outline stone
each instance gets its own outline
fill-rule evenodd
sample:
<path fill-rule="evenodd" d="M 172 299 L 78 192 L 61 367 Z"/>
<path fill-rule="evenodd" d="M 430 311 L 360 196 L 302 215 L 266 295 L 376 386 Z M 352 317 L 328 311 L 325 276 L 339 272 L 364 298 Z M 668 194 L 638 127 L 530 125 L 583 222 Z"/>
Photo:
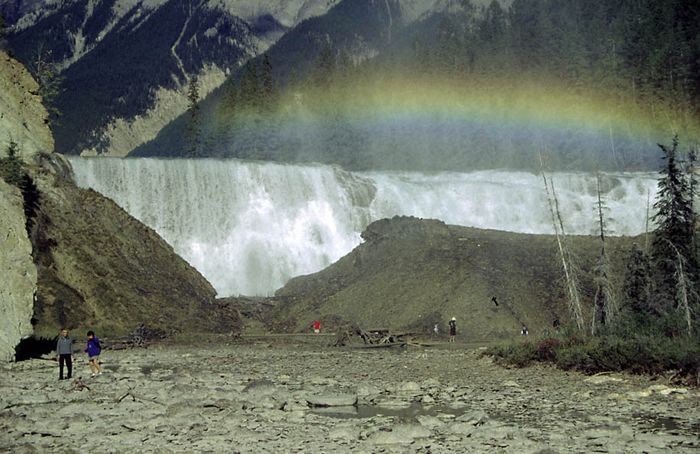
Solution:
<path fill-rule="evenodd" d="M 252 381 L 245 386 L 242 392 L 246 394 L 259 397 L 264 396 L 275 394 L 277 392 L 277 388 L 273 382 L 266 379 L 256 380 Z"/>
<path fill-rule="evenodd" d="M 307 401 L 311 407 L 330 407 L 351 406 L 356 405 L 358 398 L 356 394 L 329 394 L 323 393 L 323 394 L 308 396 Z"/>
<path fill-rule="evenodd" d="M 418 383 L 411 381 L 406 381 L 408 382 L 403 382 L 398 385 L 395 392 L 402 394 L 413 395 L 420 393 L 421 389 L 420 385 Z"/>
<path fill-rule="evenodd" d="M 37 287 L 37 271 L 32 259 L 32 245 L 26 232 L 23 199 L 19 189 L 6 183 L 0 178 L 0 238 L 0 274 L 2 281 L 0 288 L 0 353 L 0 361 L 10 361 L 15 359 L 15 348 L 22 339 L 32 334 L 31 320 L 33 313 L 34 297 Z"/>
<path fill-rule="evenodd" d="M 416 419 L 420 425 L 427 428 L 431 430 L 444 425 L 443 421 L 437 417 L 428 415 L 417 415 Z"/>
<path fill-rule="evenodd" d="M 438 388 L 441 386 L 439 381 L 437 379 L 433 378 L 429 378 L 427 379 L 422 381 L 420 386 L 424 389 L 429 389 Z"/>
<path fill-rule="evenodd" d="M 684 388 L 663 387 L 663 388 L 655 390 L 660 394 L 666 396 L 673 394 L 687 394 L 688 390 Z"/>
<path fill-rule="evenodd" d="M 469 436 L 476 431 L 475 425 L 465 422 L 453 422 L 448 425 L 445 431 L 446 433 L 460 435 L 465 436 Z"/>
<path fill-rule="evenodd" d="M 609 375 L 595 375 L 584 379 L 584 382 L 595 384 L 614 383 L 623 382 L 623 379 L 615 376 Z"/>
<path fill-rule="evenodd" d="M 458 416 L 455 420 L 459 422 L 464 422 L 473 426 L 481 425 L 489 420 L 488 416 L 485 412 L 481 411 L 473 411 L 475 412 L 468 413 Z"/>
<path fill-rule="evenodd" d="M 396 444 L 408 444 L 413 443 L 415 439 L 431 437 L 431 431 L 418 424 L 399 424 L 394 426 L 388 431 L 380 430 L 371 435 L 368 440 L 375 445 Z"/>
<path fill-rule="evenodd" d="M 345 441 L 357 440 L 359 437 L 359 429 L 355 427 L 347 426 L 342 426 L 340 427 L 336 427 L 332 429 L 328 432 L 328 437 L 332 440 L 347 440 Z"/>
<path fill-rule="evenodd" d="M 356 394 L 360 397 L 371 397 L 379 395 L 381 391 L 378 387 L 370 384 L 364 384 L 364 383 L 357 386 L 356 390 Z"/>

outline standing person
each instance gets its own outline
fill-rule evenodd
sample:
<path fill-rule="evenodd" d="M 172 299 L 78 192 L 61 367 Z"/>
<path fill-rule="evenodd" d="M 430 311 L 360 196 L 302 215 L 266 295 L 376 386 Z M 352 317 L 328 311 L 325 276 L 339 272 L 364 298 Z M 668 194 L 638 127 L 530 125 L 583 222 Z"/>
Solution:
<path fill-rule="evenodd" d="M 67 369 L 67 379 L 72 379 L 72 365 L 73 345 L 73 341 L 69 334 L 69 330 L 64 327 L 61 331 L 56 344 L 57 359 L 59 363 L 59 380 L 64 380 L 64 363 Z"/>
<path fill-rule="evenodd" d="M 87 347 L 85 351 L 88 354 L 89 360 L 88 360 L 90 368 L 92 372 L 92 377 L 102 374 L 101 369 L 99 362 L 99 356 L 101 352 L 101 346 L 99 340 L 95 335 L 94 331 L 88 331 L 87 336 Z"/>
<path fill-rule="evenodd" d="M 455 342 L 456 334 L 456 319 L 457 318 L 453 317 L 452 318 L 449 322 L 449 327 L 450 337 L 449 342 L 453 343 Z"/>
<path fill-rule="evenodd" d="M 439 324 L 435 322 L 433 330 L 436 337 L 437 336 L 439 335 Z"/>

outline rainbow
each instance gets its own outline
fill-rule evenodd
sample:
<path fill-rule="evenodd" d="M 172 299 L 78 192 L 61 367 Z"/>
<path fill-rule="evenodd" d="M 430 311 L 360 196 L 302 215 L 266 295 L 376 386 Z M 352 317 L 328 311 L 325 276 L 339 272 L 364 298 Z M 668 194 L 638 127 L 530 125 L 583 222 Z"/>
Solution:
<path fill-rule="evenodd" d="M 430 116 L 447 120 L 496 122 L 511 125 L 538 125 L 542 128 L 592 130 L 625 130 L 635 134 L 660 134 L 669 137 L 677 133 L 697 138 L 700 127 L 700 121 L 684 112 L 675 112 L 670 108 L 641 104 L 630 98 L 605 92 L 561 87 L 556 82 L 499 80 L 471 81 L 467 80 L 388 77 L 363 83 L 344 83 L 339 87 L 315 95 L 311 89 L 302 94 L 302 103 L 322 115 L 336 111 L 353 118 L 362 118 L 367 121 L 400 120 Z"/>
<path fill-rule="evenodd" d="M 505 149 L 510 156 L 522 156 L 522 152 L 555 151 L 560 167 L 573 168 L 585 159 L 597 166 L 592 154 L 605 154 L 612 164 L 608 168 L 636 170 L 656 165 L 658 157 L 657 143 L 669 143 L 676 133 L 684 144 L 696 145 L 700 140 L 700 120 L 686 112 L 674 110 L 672 106 L 644 104 L 627 95 L 577 87 L 564 87 L 555 80 L 472 78 L 465 80 L 430 77 L 411 77 L 394 75 L 364 79 L 355 76 L 337 80 L 327 89 L 310 86 L 288 89 L 283 96 L 275 121 L 257 123 L 266 137 L 282 129 L 280 143 L 297 143 L 297 150 L 336 128 L 343 129 L 338 140 L 353 141 L 370 155 L 389 155 L 391 163 L 383 168 L 411 168 L 411 164 L 402 164 L 401 152 L 414 156 L 435 150 L 437 158 L 462 155 L 477 167 L 508 166 L 507 158 L 490 159 L 484 155 L 489 151 L 494 156 Z M 334 146 L 332 137 L 328 143 L 317 147 Z M 567 158 L 574 164 L 566 167 Z M 412 167 L 428 168 L 419 164 Z M 444 170 L 453 168 L 446 164 Z M 481 154 L 476 160 L 473 154 Z"/>

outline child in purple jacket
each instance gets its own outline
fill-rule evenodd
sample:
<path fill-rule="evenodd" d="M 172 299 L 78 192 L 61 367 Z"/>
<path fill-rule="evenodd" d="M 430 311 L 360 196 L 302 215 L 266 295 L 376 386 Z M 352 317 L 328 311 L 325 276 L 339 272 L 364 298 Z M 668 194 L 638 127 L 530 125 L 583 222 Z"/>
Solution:
<path fill-rule="evenodd" d="M 95 335 L 93 331 L 88 331 L 87 336 L 87 347 L 85 351 L 88 355 L 89 359 L 89 365 L 92 372 L 92 377 L 102 374 L 101 368 L 99 362 L 99 356 L 101 352 L 101 346 L 99 340 Z"/>

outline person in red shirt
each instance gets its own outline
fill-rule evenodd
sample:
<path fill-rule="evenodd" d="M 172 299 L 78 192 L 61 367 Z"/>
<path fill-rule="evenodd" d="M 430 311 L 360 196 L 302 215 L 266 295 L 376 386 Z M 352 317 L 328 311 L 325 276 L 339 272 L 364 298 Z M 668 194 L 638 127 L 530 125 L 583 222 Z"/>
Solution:
<path fill-rule="evenodd" d="M 320 334 L 321 324 L 319 320 L 315 320 L 313 323 L 313 329 L 315 334 Z"/>

